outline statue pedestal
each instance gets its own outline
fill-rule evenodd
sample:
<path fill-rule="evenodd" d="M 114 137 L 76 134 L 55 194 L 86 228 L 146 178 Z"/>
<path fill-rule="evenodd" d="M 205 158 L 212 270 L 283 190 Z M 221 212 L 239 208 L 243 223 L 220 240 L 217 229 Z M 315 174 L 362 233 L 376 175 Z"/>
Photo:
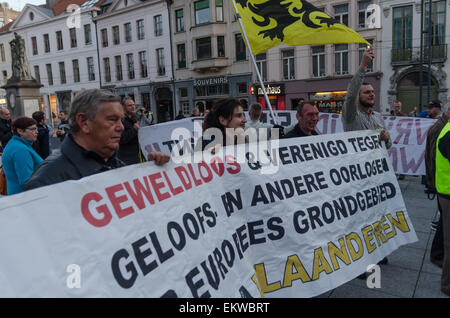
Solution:
<path fill-rule="evenodd" d="M 26 116 L 31 118 L 33 112 L 41 110 L 41 103 L 40 88 L 44 86 L 32 78 L 32 80 L 15 80 L 12 78 L 8 80 L 6 85 L 2 86 L 6 91 L 6 96 L 8 108 L 11 113 L 11 118 L 16 118 L 22 116 Z"/>

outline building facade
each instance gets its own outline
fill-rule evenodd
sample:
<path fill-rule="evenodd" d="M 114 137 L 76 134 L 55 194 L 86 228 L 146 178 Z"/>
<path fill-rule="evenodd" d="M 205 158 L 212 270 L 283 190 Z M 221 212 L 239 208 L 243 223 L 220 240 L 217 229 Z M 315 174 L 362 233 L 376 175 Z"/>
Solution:
<path fill-rule="evenodd" d="M 175 81 L 175 89 L 176 111 L 183 110 L 185 115 L 189 116 L 195 106 L 202 112 L 210 108 L 217 99 L 228 97 L 239 98 L 244 105 L 245 109 L 248 105 L 251 80 L 251 68 L 249 54 L 245 46 L 238 23 L 235 18 L 230 1 L 222 0 L 204 0 L 194 1 L 174 0 L 170 8 L 170 17 L 172 33 L 172 46 Z"/>
<path fill-rule="evenodd" d="M 449 35 L 447 20 L 449 20 L 449 9 L 450 1 L 446 0 L 432 1 L 431 18 L 431 30 L 428 34 L 429 1 L 424 1 L 424 9 L 421 5 L 421 1 L 391 0 L 393 1 L 383 1 L 382 8 L 382 16 L 383 32 L 382 36 L 383 50 L 383 59 L 382 70 L 384 77 L 382 84 L 382 104 L 386 106 L 386 111 L 390 110 L 395 100 L 400 100 L 403 105 L 402 110 L 409 113 L 415 106 L 419 109 L 425 109 L 428 101 L 438 99 L 445 103 L 448 99 L 447 76 L 450 70 L 447 58 L 447 39 Z M 422 102 L 420 102 L 420 89 L 422 85 Z M 420 70 L 422 70 L 422 83 L 420 79 Z M 422 48 L 422 65 L 421 62 L 421 46 Z M 420 36 L 422 30 L 424 36 Z"/>
<path fill-rule="evenodd" d="M 16 19 L 19 14 L 19 12 L 9 8 L 8 2 L 2 2 L 4 3 L 0 3 L 0 28 L 10 23 Z"/>
<path fill-rule="evenodd" d="M 11 50 L 9 42 L 12 41 L 14 37 L 13 33 L 9 29 L 12 23 L 10 23 L 0 28 L 0 87 L 4 86 L 7 82 L 8 78 L 12 75 Z M 0 88 L 0 107 L 7 107 L 6 92 L 4 89 Z"/>
<path fill-rule="evenodd" d="M 122 97 L 129 96 L 135 100 L 136 104 L 151 109 L 157 122 L 163 122 L 174 118 L 173 109 L 173 80 L 168 9 L 166 1 L 162 0 L 149 0 L 144 2 L 137 0 L 114 0 L 104 12 L 98 15 L 94 20 L 96 24 L 99 47 L 101 78 L 101 86 L 111 90 Z"/>
<path fill-rule="evenodd" d="M 27 4 L 13 23 L 10 30 L 19 34 L 24 38 L 31 75 L 44 86 L 41 89 L 41 106 L 47 117 L 47 121 L 51 124 L 57 123 L 60 110 L 68 111 L 72 100 L 81 90 L 100 87 L 99 82 L 97 47 L 92 17 L 98 13 L 98 8 L 94 5 L 97 1 L 72 0 L 72 1 L 62 0 L 58 1 L 47 1 L 47 6 L 36 6 Z"/>
<path fill-rule="evenodd" d="M 344 44 L 313 46 L 301 46 L 291 47 L 284 45 L 273 48 L 255 57 L 257 66 L 261 73 L 273 110 L 295 109 L 300 100 L 310 100 L 315 102 L 321 112 L 340 112 L 346 95 L 347 86 L 351 78 L 359 67 L 361 56 L 367 45 L 357 43 L 355 44 Z M 373 5 L 378 5 L 378 0 L 359 1 L 355 0 L 339 0 L 333 1 L 315 0 L 309 2 L 344 24 L 355 30 L 372 44 L 376 57 L 368 71 L 364 81 L 373 84 L 376 95 L 376 110 L 380 110 L 381 66 L 381 28 L 379 23 L 370 23 Z M 252 101 L 258 101 L 265 107 L 266 103 L 254 70 L 253 78 Z"/>

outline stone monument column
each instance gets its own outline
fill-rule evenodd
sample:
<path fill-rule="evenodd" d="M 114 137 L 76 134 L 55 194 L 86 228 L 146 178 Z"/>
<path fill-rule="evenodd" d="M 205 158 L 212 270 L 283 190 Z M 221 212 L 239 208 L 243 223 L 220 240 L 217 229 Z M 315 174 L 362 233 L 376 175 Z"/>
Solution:
<path fill-rule="evenodd" d="M 14 32 L 15 38 L 10 42 L 12 62 L 12 75 L 8 80 L 6 85 L 2 86 L 6 91 L 7 105 L 13 119 L 21 116 L 26 116 L 31 117 L 33 112 L 40 110 L 40 88 L 44 86 L 34 79 L 31 75 L 25 49 L 25 43 L 21 36 Z"/>

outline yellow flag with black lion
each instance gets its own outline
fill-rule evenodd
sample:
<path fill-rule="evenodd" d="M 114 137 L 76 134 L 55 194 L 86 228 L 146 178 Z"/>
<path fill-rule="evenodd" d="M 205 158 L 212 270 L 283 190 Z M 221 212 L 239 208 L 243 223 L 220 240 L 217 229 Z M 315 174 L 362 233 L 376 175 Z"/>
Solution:
<path fill-rule="evenodd" d="M 335 44 L 346 43 L 369 43 L 355 31 L 334 19 L 305 0 L 229 0 L 236 2 L 237 9 L 254 55 L 261 53 L 271 48 L 284 43 L 290 46 Z"/>

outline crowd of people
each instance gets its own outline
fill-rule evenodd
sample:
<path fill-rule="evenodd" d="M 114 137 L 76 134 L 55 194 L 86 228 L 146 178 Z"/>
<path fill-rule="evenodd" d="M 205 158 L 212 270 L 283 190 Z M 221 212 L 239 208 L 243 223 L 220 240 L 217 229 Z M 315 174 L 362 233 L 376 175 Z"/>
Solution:
<path fill-rule="evenodd" d="M 11 195 L 28 190 L 69 180 L 76 180 L 105 171 L 148 160 L 160 165 L 167 163 L 171 157 L 161 152 L 150 152 L 147 158 L 143 158 L 139 147 L 138 132 L 141 127 L 152 124 L 153 118 L 149 118 L 145 108 L 139 108 L 138 112 L 134 101 L 130 96 L 122 99 L 109 91 L 98 89 L 84 90 L 74 98 L 68 115 L 64 110 L 60 112 L 60 122 L 57 127 L 56 135 L 61 142 L 60 153 L 50 154 L 49 136 L 54 132 L 45 122 L 44 113 L 40 111 L 33 113 L 32 118 L 20 117 L 11 122 L 9 110 L 5 108 L 0 108 L 0 139 L 3 149 L 2 162 L 7 184 L 7 194 Z M 423 113 L 417 114 L 416 110 L 411 115 L 438 119 L 429 131 L 426 149 L 427 187 L 438 194 L 438 206 L 441 217 L 438 224 L 430 256 L 433 263 L 443 268 L 441 290 L 450 296 L 450 231 L 450 122 L 450 111 L 447 104 L 441 116 L 442 103 L 434 100 Z M 214 128 L 222 133 L 222 139 L 214 142 L 220 146 L 233 145 L 247 141 L 239 137 L 247 130 L 255 131 L 258 139 L 260 128 L 278 128 L 280 138 L 291 138 L 317 135 L 316 127 L 319 120 L 319 111 L 313 102 L 304 101 L 298 105 L 296 114 L 297 124 L 285 134 L 282 126 L 260 123 L 262 108 L 260 104 L 251 104 L 249 111 L 250 121 L 245 118 L 244 107 L 238 99 L 228 98 L 218 101 L 202 115 L 197 107 L 191 112 L 193 117 L 204 115 L 203 131 Z M 350 131 L 380 129 L 380 141 L 385 143 L 387 148 L 391 147 L 392 141 L 381 114 L 373 110 L 375 105 L 375 93 L 372 85 L 364 81 L 366 70 L 374 58 L 374 52 L 369 47 L 363 54 L 360 66 L 348 85 L 347 94 L 343 107 L 342 119 L 344 131 Z M 402 106 L 400 101 L 394 101 L 392 116 L 407 116 L 401 111 Z M 202 146 L 205 150 L 213 139 L 204 134 Z M 181 110 L 176 119 L 186 118 Z M 379 263 L 388 264 L 386 258 Z M 364 272 L 359 278 L 365 278 Z"/>

